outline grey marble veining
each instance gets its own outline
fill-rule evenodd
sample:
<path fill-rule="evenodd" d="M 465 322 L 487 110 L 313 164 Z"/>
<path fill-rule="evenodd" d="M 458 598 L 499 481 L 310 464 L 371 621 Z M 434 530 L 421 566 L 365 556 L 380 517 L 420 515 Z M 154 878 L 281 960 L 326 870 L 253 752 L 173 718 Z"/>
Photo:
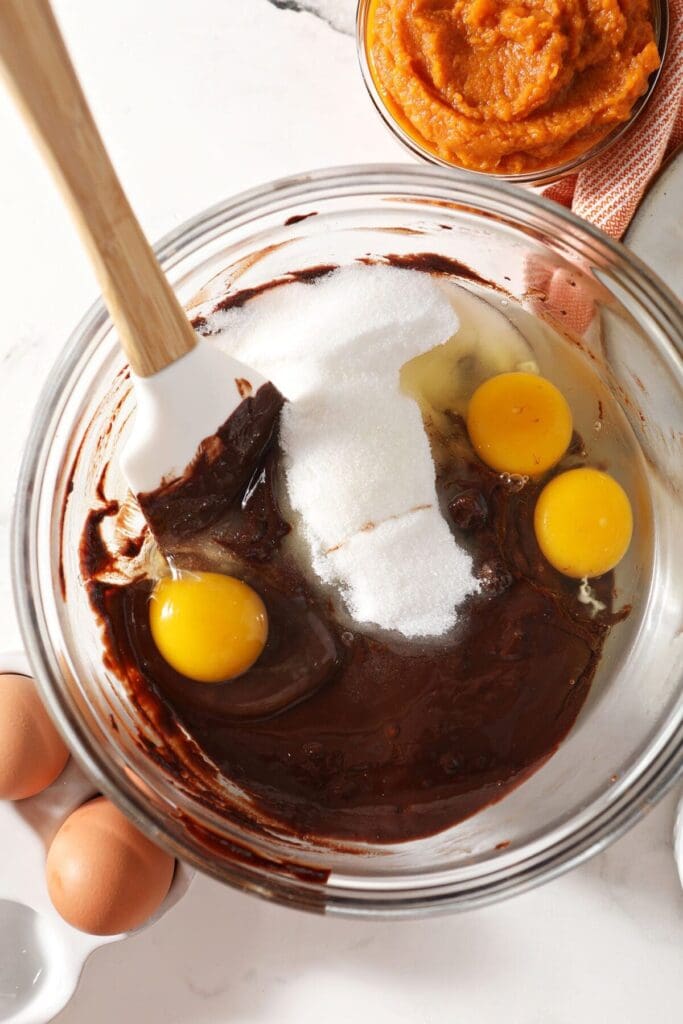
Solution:
<path fill-rule="evenodd" d="M 266 0 L 273 6 L 280 10 L 302 13 L 309 13 L 319 18 L 329 25 L 333 30 L 350 35 L 354 35 L 355 7 L 355 0 Z"/>

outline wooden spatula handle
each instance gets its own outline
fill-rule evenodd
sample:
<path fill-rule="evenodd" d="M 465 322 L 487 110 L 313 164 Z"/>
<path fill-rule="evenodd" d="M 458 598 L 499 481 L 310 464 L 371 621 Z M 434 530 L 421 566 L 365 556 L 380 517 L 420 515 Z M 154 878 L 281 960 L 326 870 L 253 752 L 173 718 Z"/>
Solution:
<path fill-rule="evenodd" d="M 194 333 L 181 306 L 161 270 L 120 185 L 96 127 L 47 0 L 0 0 L 0 66 L 40 144 L 69 205 L 94 263 L 105 300 L 133 370 L 142 377 L 152 375 L 192 349 L 196 343 Z"/>

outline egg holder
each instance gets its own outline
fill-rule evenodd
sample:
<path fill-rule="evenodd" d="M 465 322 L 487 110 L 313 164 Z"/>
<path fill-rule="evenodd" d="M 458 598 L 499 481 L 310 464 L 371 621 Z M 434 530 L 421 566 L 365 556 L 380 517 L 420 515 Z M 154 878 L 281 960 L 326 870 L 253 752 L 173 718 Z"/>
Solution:
<path fill-rule="evenodd" d="M 73 928 L 61 918 L 51 903 L 46 884 L 45 865 L 47 850 L 55 834 L 69 815 L 99 792 L 71 757 L 58 779 L 36 796 L 16 802 L 0 801 L 0 998 L 0 1024 L 45 1024 L 67 1005 L 75 991 L 87 959 L 95 949 L 138 933 L 154 924 L 186 894 L 194 876 L 194 870 L 177 861 L 171 888 L 156 914 L 137 930 L 112 936 L 88 935 Z M 28 660 L 23 652 L 0 652 L 0 674 L 32 675 Z"/>

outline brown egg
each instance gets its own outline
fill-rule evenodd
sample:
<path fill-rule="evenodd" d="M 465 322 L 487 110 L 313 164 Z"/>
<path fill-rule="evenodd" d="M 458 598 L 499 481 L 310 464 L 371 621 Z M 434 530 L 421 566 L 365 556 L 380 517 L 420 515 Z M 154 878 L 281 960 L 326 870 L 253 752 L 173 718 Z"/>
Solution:
<path fill-rule="evenodd" d="M 70 815 L 57 833 L 48 851 L 46 872 L 49 895 L 58 913 L 76 929 L 95 935 L 113 935 L 140 927 L 155 913 L 167 894 L 173 877 L 175 861 L 140 832 L 114 805 L 104 798 L 98 798 L 83 805 Z"/>
<path fill-rule="evenodd" d="M 69 757 L 69 751 L 54 726 L 38 694 L 34 681 L 27 676 L 8 674 L 0 676 L 0 799 L 19 800 L 36 795 L 54 782 L 64 768 Z"/>

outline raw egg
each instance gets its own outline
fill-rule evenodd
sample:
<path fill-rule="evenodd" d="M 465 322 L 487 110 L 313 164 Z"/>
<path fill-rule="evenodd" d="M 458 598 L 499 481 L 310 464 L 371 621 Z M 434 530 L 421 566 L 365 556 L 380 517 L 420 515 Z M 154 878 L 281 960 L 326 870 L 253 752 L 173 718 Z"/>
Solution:
<path fill-rule="evenodd" d="M 0 675 L 0 799 L 19 800 L 36 795 L 45 789 L 60 775 L 69 758 L 69 752 L 57 731 L 40 699 L 33 680 L 24 675 Z"/>
<path fill-rule="evenodd" d="M 259 657 L 265 645 L 268 633 L 267 611 L 261 598 L 250 586 L 236 578 L 212 572 L 198 572 L 163 578 L 156 584 L 150 604 L 150 621 L 152 636 L 162 656 L 176 671 L 193 680 L 208 683 L 215 683 L 235 678 L 249 669 Z"/>
<path fill-rule="evenodd" d="M 548 470 L 559 461 L 568 448 L 572 434 L 572 415 L 568 404 L 559 390 L 549 381 L 533 373 L 521 372 L 510 372 L 491 377 L 476 389 L 470 401 L 467 414 L 467 428 L 474 449 L 483 462 L 497 471 L 521 475 L 536 476 Z"/>
<path fill-rule="evenodd" d="M 69 816 L 58 831 L 48 851 L 46 873 L 49 894 L 55 908 L 64 920 L 79 930 L 95 935 L 112 935 L 133 930 L 145 923 L 161 905 L 170 887 L 174 872 L 175 860 L 151 842 L 109 800 L 98 798 L 82 806 Z"/>
<path fill-rule="evenodd" d="M 596 577 L 614 568 L 626 553 L 632 536 L 633 520 L 629 499 L 622 487 L 608 474 L 592 468 L 577 468 L 560 474 L 546 485 L 537 502 L 534 518 L 535 533 L 542 552 L 549 562 L 562 573 L 573 578 Z"/>

